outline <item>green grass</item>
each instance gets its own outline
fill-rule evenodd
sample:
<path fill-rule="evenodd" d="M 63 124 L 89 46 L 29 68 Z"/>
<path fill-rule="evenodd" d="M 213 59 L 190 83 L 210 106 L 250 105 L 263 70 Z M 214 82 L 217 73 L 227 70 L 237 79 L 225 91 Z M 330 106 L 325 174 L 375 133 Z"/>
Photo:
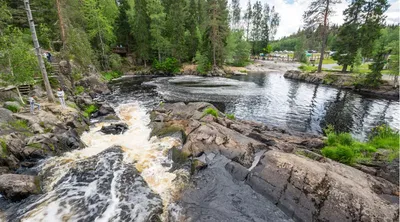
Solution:
<path fill-rule="evenodd" d="M 226 117 L 231 120 L 235 120 L 235 115 L 233 114 L 226 114 Z"/>
<path fill-rule="evenodd" d="M 28 144 L 27 146 L 38 149 L 42 149 L 42 145 L 39 143 L 31 143 L 33 144 Z"/>
<path fill-rule="evenodd" d="M 13 112 L 14 113 L 16 113 L 20 111 L 21 107 L 12 105 L 8 105 L 6 106 L 5 107 L 5 108 Z"/>
<path fill-rule="evenodd" d="M 369 139 L 367 142 L 360 142 L 356 140 L 348 133 L 336 133 L 331 129 L 326 131 L 327 134 L 326 145 L 321 151 L 322 155 L 326 157 L 337 161 L 346 164 L 351 165 L 357 162 L 370 162 L 378 149 L 382 149 L 389 150 L 389 153 L 384 161 L 391 161 L 397 157 L 399 153 L 399 132 L 394 131 L 389 127 L 385 125 L 377 127 L 373 130 Z"/>
<path fill-rule="evenodd" d="M 74 90 L 74 94 L 77 95 L 81 95 L 85 90 L 83 86 L 76 86 Z"/>
<path fill-rule="evenodd" d="M 110 71 L 108 72 L 103 72 L 102 75 L 103 79 L 108 82 L 116 78 L 118 78 L 122 76 L 123 74 L 120 72 L 114 71 Z"/>
<path fill-rule="evenodd" d="M 203 111 L 203 116 L 210 115 L 215 116 L 213 117 L 218 117 L 218 110 L 214 109 L 210 107 L 206 109 Z"/>
<path fill-rule="evenodd" d="M 90 105 L 86 107 L 83 112 L 83 116 L 86 116 L 84 117 L 88 118 L 90 117 L 92 113 L 96 112 L 98 109 L 98 107 L 94 105 Z"/>
<path fill-rule="evenodd" d="M 27 121 L 23 120 L 13 120 L 15 121 L 11 121 L 10 120 L 9 125 L 12 127 L 18 130 L 29 130 L 28 124 Z"/>
<path fill-rule="evenodd" d="M 372 63 L 364 63 L 362 64 L 354 70 L 353 69 L 353 73 L 366 74 L 370 73 L 372 71 L 369 69 L 369 65 Z M 343 66 L 339 65 L 338 66 L 334 66 L 333 69 L 336 70 L 340 70 L 340 72 L 343 68 Z M 390 74 L 390 70 L 382 70 L 381 74 Z M 348 72 L 350 69 L 350 67 L 348 67 Z"/>
<path fill-rule="evenodd" d="M 297 68 L 299 68 L 299 69 L 305 72 L 316 72 L 317 70 L 317 66 L 313 66 L 305 64 L 303 64 Z"/>
<path fill-rule="evenodd" d="M 68 101 L 67 100 L 66 105 L 74 109 L 78 110 L 78 106 L 73 102 Z"/>
<path fill-rule="evenodd" d="M 331 58 L 326 59 L 328 58 L 324 58 L 323 63 L 324 64 L 334 64 L 337 62 Z"/>
<path fill-rule="evenodd" d="M 8 153 L 7 145 L 5 141 L 2 139 L 0 139 L 1 152 L 1 156 L 4 157 L 6 157 Z"/>

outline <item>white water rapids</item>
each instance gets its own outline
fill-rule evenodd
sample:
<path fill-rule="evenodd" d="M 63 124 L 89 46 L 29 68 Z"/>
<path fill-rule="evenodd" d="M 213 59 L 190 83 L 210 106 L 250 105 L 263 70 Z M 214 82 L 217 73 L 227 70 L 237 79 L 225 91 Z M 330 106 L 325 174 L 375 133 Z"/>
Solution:
<path fill-rule="evenodd" d="M 45 194 L 33 203 L 27 207 L 28 211 L 23 213 L 21 220 L 26 222 L 47 221 L 55 222 L 62 221 L 144 221 L 149 218 L 149 209 L 153 209 L 160 201 L 160 196 L 164 210 L 163 219 L 167 217 L 166 213 L 178 185 L 174 180 L 177 176 L 169 171 L 173 161 L 168 159 L 168 149 L 181 144 L 178 138 L 167 137 L 160 139 L 154 137 L 149 139 L 151 129 L 147 126 L 150 120 L 145 108 L 138 101 L 133 103 L 120 105 L 115 109 L 122 122 L 128 123 L 129 129 L 122 135 L 105 135 L 99 131 L 104 124 L 110 124 L 101 122 L 93 125 L 90 130 L 82 135 L 82 140 L 86 143 L 87 148 L 66 153 L 62 156 L 49 159 L 42 166 L 42 172 L 45 172 L 44 188 Z M 123 154 L 113 153 L 106 153 L 95 161 L 89 159 L 115 145 L 122 146 Z M 133 176 L 126 178 L 127 173 L 135 172 L 134 167 L 139 172 L 142 178 Z M 94 171 L 89 176 L 84 174 L 88 171 Z M 86 168 L 93 165 L 97 169 Z M 142 185 L 147 183 L 147 187 Z"/>

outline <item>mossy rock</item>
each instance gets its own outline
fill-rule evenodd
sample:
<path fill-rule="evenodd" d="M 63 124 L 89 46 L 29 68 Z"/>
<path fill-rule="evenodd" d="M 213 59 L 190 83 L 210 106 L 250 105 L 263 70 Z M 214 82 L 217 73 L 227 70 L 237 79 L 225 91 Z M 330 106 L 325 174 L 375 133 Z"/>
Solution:
<path fill-rule="evenodd" d="M 159 138 L 167 137 L 168 136 L 180 138 L 182 141 L 182 143 L 185 143 L 186 139 L 186 135 L 183 127 L 182 126 L 174 125 L 166 126 L 159 128 L 158 127 L 160 126 L 156 125 L 151 133 L 150 137 L 155 136 L 156 136 Z"/>
<path fill-rule="evenodd" d="M 191 173 L 192 175 L 201 170 L 206 168 L 207 166 L 207 164 L 197 159 L 193 160 L 193 161 L 191 165 Z"/>
<path fill-rule="evenodd" d="M 179 164 L 183 164 L 187 161 L 190 154 L 183 151 L 182 150 L 175 147 L 174 147 L 169 150 L 169 155 L 173 162 Z"/>

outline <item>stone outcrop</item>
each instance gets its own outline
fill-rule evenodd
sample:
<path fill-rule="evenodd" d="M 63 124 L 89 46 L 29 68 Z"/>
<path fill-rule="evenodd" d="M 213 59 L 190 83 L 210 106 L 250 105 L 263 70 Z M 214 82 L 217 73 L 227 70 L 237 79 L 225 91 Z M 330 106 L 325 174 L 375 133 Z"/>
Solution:
<path fill-rule="evenodd" d="M 390 99 L 399 100 L 399 89 L 387 84 L 383 84 L 378 88 L 370 88 L 362 87 L 353 83 L 357 81 L 353 75 L 339 74 L 326 74 L 306 73 L 296 70 L 287 70 L 284 75 L 285 78 L 297 80 L 310 83 L 317 84 L 324 84 L 336 87 L 352 90 L 358 93 L 366 96 L 383 98 Z"/>
<path fill-rule="evenodd" d="M 124 123 L 115 123 L 117 124 L 112 124 L 108 126 L 101 126 L 103 127 L 99 130 L 103 133 L 106 134 L 114 134 L 112 135 L 122 134 L 128 129 L 128 125 Z"/>
<path fill-rule="evenodd" d="M 198 102 L 186 104 L 182 103 L 162 104 L 151 112 L 151 119 L 152 135 L 160 137 L 182 135 L 182 149 L 174 148 L 172 154 L 174 161 L 179 160 L 180 164 L 186 160 L 192 162 L 192 173 L 196 174 L 206 167 L 208 156 L 222 155 L 230 160 L 225 166 L 225 170 L 230 173 L 235 180 L 244 182 L 257 192 L 268 198 L 289 216 L 297 221 L 397 221 L 399 206 L 397 202 L 399 190 L 398 186 L 383 178 L 365 173 L 355 168 L 326 159 L 319 154 L 319 149 L 325 145 L 321 137 L 300 133 L 295 133 L 253 122 L 228 119 L 212 105 L 208 103 Z M 385 172 L 389 173 L 393 171 L 395 164 L 391 164 Z M 204 111 L 211 108 L 215 109 L 214 116 Z"/>
<path fill-rule="evenodd" d="M 8 174 L 2 174 L 4 175 L 0 175 L 0 192 L 4 195 L 9 199 L 14 200 L 14 201 L 23 199 L 32 194 L 37 194 L 41 192 L 39 181 L 37 177 L 28 175 Z"/>
<path fill-rule="evenodd" d="M 398 204 L 392 204 L 380 196 L 380 194 L 394 195 L 398 188 L 384 180 L 378 179 L 362 172 L 354 168 L 328 160 L 324 162 L 318 162 L 293 154 L 274 151 L 268 151 L 260 162 L 248 175 L 246 181 L 250 186 L 258 192 L 268 197 L 276 204 L 288 214 L 299 221 L 395 221 L 398 216 Z"/>

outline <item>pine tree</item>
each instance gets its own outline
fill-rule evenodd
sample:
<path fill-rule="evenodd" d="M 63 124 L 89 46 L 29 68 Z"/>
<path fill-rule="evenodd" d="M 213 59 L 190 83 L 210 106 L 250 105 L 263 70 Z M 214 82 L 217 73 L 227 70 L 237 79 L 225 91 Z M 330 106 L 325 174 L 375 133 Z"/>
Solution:
<path fill-rule="evenodd" d="M 116 20 L 116 28 L 115 28 L 117 39 L 117 45 L 123 44 L 127 48 L 128 52 L 131 46 L 131 41 L 132 37 L 131 32 L 132 28 L 130 22 L 129 24 L 129 19 L 128 12 L 130 11 L 131 7 L 129 3 L 129 0 L 120 0 L 119 3 L 119 12 L 118 17 Z"/>
<path fill-rule="evenodd" d="M 170 43 L 170 55 L 175 58 L 176 58 L 181 62 L 187 57 L 187 53 L 185 45 L 185 36 L 186 28 L 185 26 L 188 15 L 186 5 L 186 0 L 172 0 L 167 6 L 165 11 L 167 15 L 166 20 L 166 27 L 165 31 L 166 35 L 165 35 Z M 167 3 L 163 4 L 166 5 Z"/>
<path fill-rule="evenodd" d="M 252 39 L 252 51 L 253 55 L 259 54 L 260 50 L 259 44 L 261 40 L 261 35 L 262 31 L 261 26 L 262 28 L 262 17 L 263 19 L 262 12 L 262 6 L 260 1 L 255 1 L 257 2 L 253 5 L 252 18 L 252 33 L 251 31 Z"/>
<path fill-rule="evenodd" d="M 109 50 L 109 45 L 114 42 L 115 38 L 113 27 L 114 21 L 106 17 L 103 13 L 106 6 L 98 4 L 98 2 L 94 0 L 85 0 L 83 6 L 84 16 L 86 23 L 89 36 L 94 46 L 100 50 L 100 59 L 103 69 L 108 69 L 109 66 L 108 61 L 107 54 Z"/>
<path fill-rule="evenodd" d="M 332 8 L 333 8 L 335 4 L 336 4 L 342 1 L 340 0 L 313 0 L 310 5 L 308 10 L 304 13 L 303 17 L 307 27 L 312 27 L 321 26 L 322 30 L 321 31 L 321 40 L 320 59 L 318 67 L 318 72 L 322 72 L 322 63 L 324 58 L 324 54 L 326 45 L 327 37 L 328 19 L 330 15 L 334 12 Z"/>
<path fill-rule="evenodd" d="M 261 48 L 265 49 L 267 48 L 270 41 L 271 40 L 273 40 L 275 33 L 276 35 L 277 27 L 279 26 L 280 20 L 279 14 L 276 12 L 274 6 L 271 9 L 267 3 L 264 6 L 263 14 L 263 18 L 261 24 L 261 42 L 262 40 Z"/>
<path fill-rule="evenodd" d="M 232 0 L 232 14 L 231 19 L 232 23 L 231 27 L 234 29 L 238 29 L 240 24 L 241 17 L 241 13 L 240 2 L 239 0 Z"/>
<path fill-rule="evenodd" d="M 208 49 L 209 54 L 214 68 L 222 65 L 224 58 L 225 53 L 224 52 L 226 44 L 226 40 L 229 30 L 228 23 L 228 19 L 227 0 L 208 0 L 208 13 L 209 17 L 205 34 L 205 42 Z"/>
<path fill-rule="evenodd" d="M 168 44 L 167 40 L 166 40 L 162 34 L 163 34 L 165 26 L 165 22 L 166 14 L 165 14 L 163 5 L 162 5 L 160 0 L 148 0 L 147 5 L 147 9 L 150 19 L 150 27 L 151 45 L 152 49 L 156 51 L 158 56 L 158 59 L 161 63 L 162 57 L 161 59 L 161 54 L 166 51 Z"/>
<path fill-rule="evenodd" d="M 245 24 L 246 28 L 246 40 L 249 41 L 250 35 L 251 23 L 253 14 L 252 11 L 252 6 L 250 0 L 248 2 L 247 9 L 244 15 Z"/>
<path fill-rule="evenodd" d="M 199 42 L 199 37 L 197 32 L 198 24 L 198 17 L 197 19 L 198 14 L 197 5 L 195 0 L 190 0 L 189 4 L 188 17 L 186 25 L 186 29 L 188 30 L 188 34 L 186 38 L 187 52 L 189 62 L 190 61 L 192 61 L 195 56 L 198 48 Z"/>
<path fill-rule="evenodd" d="M 134 17 L 133 21 L 134 21 L 132 33 L 134 35 L 135 43 L 135 52 L 138 58 L 144 63 L 145 67 L 147 66 L 147 61 L 150 57 L 150 19 L 147 13 L 147 0 L 135 0 L 134 11 Z"/>

